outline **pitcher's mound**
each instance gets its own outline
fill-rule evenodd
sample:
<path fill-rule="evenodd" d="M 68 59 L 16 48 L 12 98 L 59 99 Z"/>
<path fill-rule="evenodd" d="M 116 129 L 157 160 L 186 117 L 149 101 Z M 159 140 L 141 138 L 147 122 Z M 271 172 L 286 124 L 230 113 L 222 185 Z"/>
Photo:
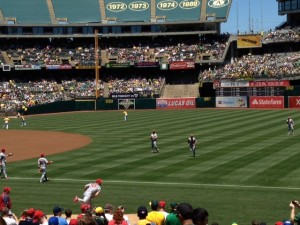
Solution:
<path fill-rule="evenodd" d="M 58 132 L 41 131 L 27 130 L 0 130 L 0 149 L 5 149 L 7 154 L 11 152 L 15 155 L 9 158 L 9 161 L 17 161 L 27 159 L 40 157 L 40 154 L 43 153 L 47 156 L 48 155 L 72 150 L 80 148 L 87 145 L 91 143 L 91 139 L 88 137 L 83 135 L 70 133 Z"/>

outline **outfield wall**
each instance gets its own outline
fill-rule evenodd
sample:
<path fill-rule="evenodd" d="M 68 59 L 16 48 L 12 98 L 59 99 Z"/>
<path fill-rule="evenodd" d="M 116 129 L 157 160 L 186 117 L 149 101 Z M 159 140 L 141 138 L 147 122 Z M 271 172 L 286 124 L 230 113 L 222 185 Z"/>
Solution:
<path fill-rule="evenodd" d="M 113 99 L 103 98 L 95 100 L 95 99 L 76 100 L 55 102 L 50 104 L 40 105 L 28 108 L 27 114 L 34 114 L 55 113 L 59 112 L 82 111 L 105 110 L 122 110 L 127 109 L 131 110 L 136 109 L 155 109 L 159 110 L 170 109 L 182 109 L 205 108 L 279 108 L 300 108 L 300 96 L 235 96 L 231 97 L 212 97 L 190 98 L 156 98 L 118 99 Z"/>

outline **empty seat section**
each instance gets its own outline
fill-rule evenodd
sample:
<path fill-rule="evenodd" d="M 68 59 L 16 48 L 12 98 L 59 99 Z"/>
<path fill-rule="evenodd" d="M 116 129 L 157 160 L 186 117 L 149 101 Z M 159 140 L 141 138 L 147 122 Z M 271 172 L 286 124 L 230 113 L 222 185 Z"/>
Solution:
<path fill-rule="evenodd" d="M 23 24 L 30 24 L 34 23 L 39 24 L 47 24 L 51 23 L 51 21 L 46 1 L 42 0 L 1 0 L 0 2 L 0 6 L 4 18 L 16 18 L 16 23 Z"/>
<path fill-rule="evenodd" d="M 57 18 L 67 18 L 69 24 L 70 23 L 80 23 L 97 22 L 101 22 L 101 16 L 99 2 L 98 0 L 71 0 L 73 1 L 67 0 L 52 0 L 52 3 L 54 8 L 55 14 Z"/>

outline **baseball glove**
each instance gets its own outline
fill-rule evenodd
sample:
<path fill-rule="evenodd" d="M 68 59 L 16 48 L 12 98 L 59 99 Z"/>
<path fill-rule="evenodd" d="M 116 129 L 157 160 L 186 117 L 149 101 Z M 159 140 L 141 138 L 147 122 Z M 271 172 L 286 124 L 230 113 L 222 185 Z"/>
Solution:
<path fill-rule="evenodd" d="M 7 155 L 12 156 L 13 156 L 13 153 L 10 153 Z"/>
<path fill-rule="evenodd" d="M 38 168 L 38 172 L 41 173 L 44 171 L 40 168 Z"/>

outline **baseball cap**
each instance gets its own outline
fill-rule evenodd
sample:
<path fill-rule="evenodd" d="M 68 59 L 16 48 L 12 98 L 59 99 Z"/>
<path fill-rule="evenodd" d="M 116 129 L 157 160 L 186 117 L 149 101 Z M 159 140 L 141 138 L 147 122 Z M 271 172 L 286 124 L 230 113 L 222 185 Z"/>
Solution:
<path fill-rule="evenodd" d="M 76 219 L 72 219 L 69 221 L 69 225 L 78 225 L 78 220 Z"/>
<path fill-rule="evenodd" d="M 159 203 L 158 202 L 157 200 L 153 200 L 148 204 L 152 207 L 150 208 L 158 208 Z"/>
<path fill-rule="evenodd" d="M 96 183 L 100 184 L 101 186 L 102 182 L 102 179 L 98 178 L 100 179 L 96 179 Z"/>
<path fill-rule="evenodd" d="M 164 201 L 159 201 L 159 207 L 161 208 L 165 208 L 166 206 L 166 202 Z"/>
<path fill-rule="evenodd" d="M 113 206 L 110 204 L 106 204 L 105 206 L 105 210 L 113 210 Z"/>
<path fill-rule="evenodd" d="M 53 214 L 57 214 L 61 212 L 63 212 L 64 209 L 58 206 L 55 206 L 53 209 Z"/>
<path fill-rule="evenodd" d="M 232 225 L 239 225 L 235 222 L 232 222 Z"/>
<path fill-rule="evenodd" d="M 44 218 L 44 213 L 40 210 L 36 210 L 33 217 L 33 221 L 34 223 L 38 222 L 38 220 L 42 218 L 43 216 Z"/>
<path fill-rule="evenodd" d="M 3 148 L 1 151 L 4 153 L 6 150 Z"/>
<path fill-rule="evenodd" d="M 276 225 L 283 225 L 283 222 L 281 221 L 279 221 L 274 224 Z"/>
<path fill-rule="evenodd" d="M 95 212 L 97 214 L 102 214 L 104 212 L 102 207 L 96 207 Z"/>
<path fill-rule="evenodd" d="M 178 205 L 176 202 L 171 202 L 170 205 L 171 210 L 172 209 L 176 209 Z"/>
<path fill-rule="evenodd" d="M 146 207 L 144 206 L 140 206 L 137 211 L 138 218 L 139 217 L 147 216 L 148 215 L 148 211 Z"/>
<path fill-rule="evenodd" d="M 29 208 L 27 211 L 27 215 L 31 217 L 33 217 L 34 213 L 35 213 L 35 209 L 33 208 Z"/>
<path fill-rule="evenodd" d="M 9 187 L 5 187 L 4 186 L 3 191 L 9 193 L 12 189 Z"/>
<path fill-rule="evenodd" d="M 283 224 L 286 225 L 291 225 L 292 224 L 291 221 L 287 220 L 286 221 L 285 220 Z"/>
<path fill-rule="evenodd" d="M 53 217 L 50 217 L 48 221 L 48 225 L 59 225 L 59 221 L 57 217 L 55 216 L 51 216 Z"/>
<path fill-rule="evenodd" d="M 90 209 L 90 205 L 89 204 L 85 204 L 85 203 L 81 205 L 80 208 L 82 212 L 83 213 L 84 213 L 88 210 Z"/>
<path fill-rule="evenodd" d="M 46 155 L 43 153 L 41 153 L 40 157 L 44 157 Z"/>

